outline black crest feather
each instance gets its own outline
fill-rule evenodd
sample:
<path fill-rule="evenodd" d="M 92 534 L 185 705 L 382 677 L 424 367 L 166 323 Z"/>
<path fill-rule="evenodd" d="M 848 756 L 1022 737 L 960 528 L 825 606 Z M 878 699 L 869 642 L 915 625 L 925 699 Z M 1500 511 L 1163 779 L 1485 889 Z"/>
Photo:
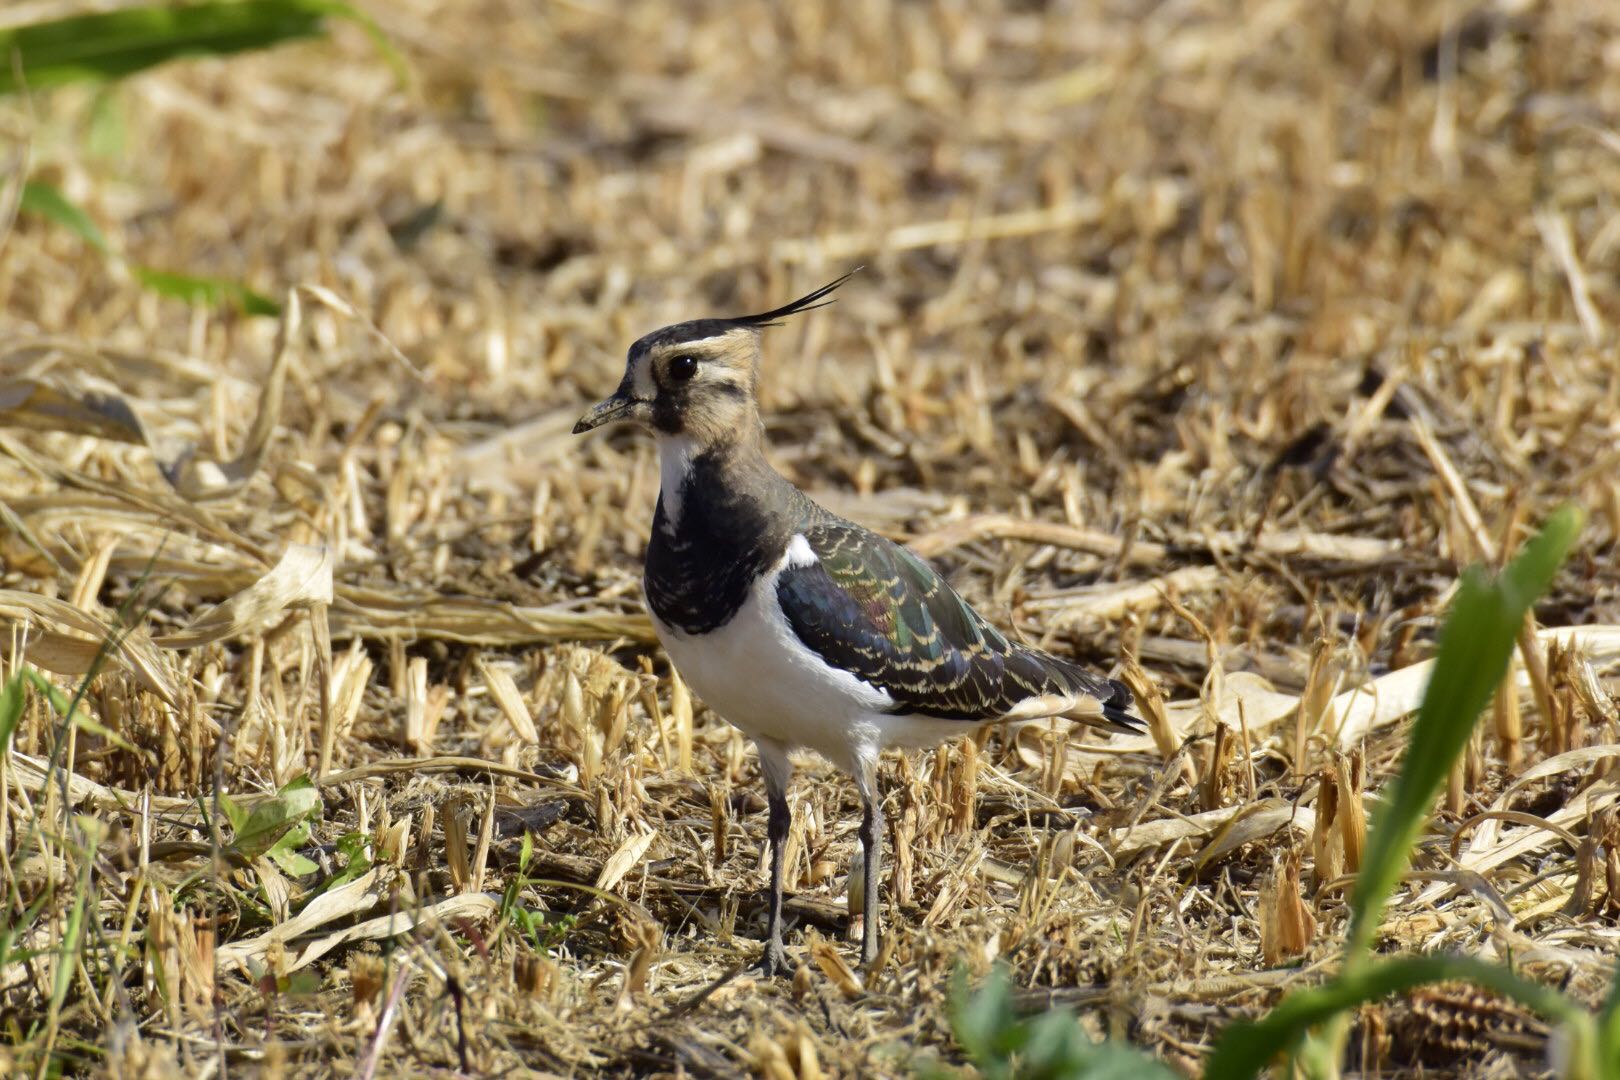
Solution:
<path fill-rule="evenodd" d="M 833 300 L 822 299 L 841 286 L 864 267 L 859 267 L 806 295 L 778 308 L 758 314 L 735 317 L 725 320 L 739 326 L 757 329 L 781 324 L 776 320 L 831 304 Z"/>

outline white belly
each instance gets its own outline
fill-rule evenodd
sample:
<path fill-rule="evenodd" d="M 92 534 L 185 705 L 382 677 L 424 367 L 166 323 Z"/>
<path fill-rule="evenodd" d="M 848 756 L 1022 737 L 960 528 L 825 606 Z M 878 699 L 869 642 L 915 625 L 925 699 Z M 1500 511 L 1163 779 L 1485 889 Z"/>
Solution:
<path fill-rule="evenodd" d="M 741 609 L 723 626 L 705 635 L 688 635 L 653 616 L 654 627 L 670 659 L 698 697 L 725 719 L 748 734 L 814 750 L 844 770 L 855 773 L 859 764 L 888 746 L 925 747 L 971 731 L 971 723 L 889 713 L 894 701 L 887 693 L 845 671 L 832 668 L 798 639 L 781 611 L 775 591 L 780 566 L 754 585 Z"/>

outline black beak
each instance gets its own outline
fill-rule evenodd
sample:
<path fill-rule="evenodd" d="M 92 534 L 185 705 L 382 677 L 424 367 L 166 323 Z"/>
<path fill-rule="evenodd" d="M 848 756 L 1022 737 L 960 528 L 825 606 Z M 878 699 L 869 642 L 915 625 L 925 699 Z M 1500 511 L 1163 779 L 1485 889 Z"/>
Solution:
<path fill-rule="evenodd" d="M 619 391 L 594 406 L 578 420 L 573 429 L 574 434 L 581 434 L 605 424 L 623 419 L 644 402 L 632 397 L 622 386 Z"/>

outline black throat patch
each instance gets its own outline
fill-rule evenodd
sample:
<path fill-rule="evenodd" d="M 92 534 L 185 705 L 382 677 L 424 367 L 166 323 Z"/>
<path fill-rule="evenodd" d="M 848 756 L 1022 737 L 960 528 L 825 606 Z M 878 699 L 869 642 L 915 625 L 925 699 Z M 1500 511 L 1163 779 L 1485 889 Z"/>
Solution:
<path fill-rule="evenodd" d="M 803 527 L 814 506 L 763 460 L 730 447 L 717 447 L 694 457 L 680 496 L 680 512 L 672 522 L 661 492 L 645 562 L 644 587 L 649 608 L 660 621 L 687 634 L 702 635 L 724 626 L 742 606 L 753 583 L 781 559 L 792 536 Z"/>

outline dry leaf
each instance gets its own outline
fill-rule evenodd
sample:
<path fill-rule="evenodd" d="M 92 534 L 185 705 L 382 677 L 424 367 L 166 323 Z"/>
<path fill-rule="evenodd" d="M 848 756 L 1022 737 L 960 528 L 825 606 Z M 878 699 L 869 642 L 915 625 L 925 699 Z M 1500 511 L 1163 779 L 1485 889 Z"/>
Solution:
<path fill-rule="evenodd" d="M 282 945 L 309 934 L 328 923 L 370 910 L 386 893 L 386 883 L 379 868 L 373 868 L 358 878 L 312 899 L 299 914 L 256 937 L 227 943 L 217 951 L 220 966 L 237 966 L 245 969 L 250 959 L 263 959 L 272 944 Z"/>
<path fill-rule="evenodd" d="M 529 746 L 539 743 L 539 735 L 533 719 L 509 670 L 502 666 L 491 665 L 481 657 L 478 662 L 478 668 L 495 701 L 521 741 Z"/>
<path fill-rule="evenodd" d="M 328 547 L 290 544 L 275 567 L 248 588 L 198 616 L 182 631 L 154 639 L 159 647 L 175 649 L 192 648 L 236 636 L 261 632 L 273 626 L 289 608 L 300 608 L 315 604 L 331 604 L 333 596 L 331 555 Z"/>
<path fill-rule="evenodd" d="M 834 942 L 811 930 L 807 935 L 808 952 L 815 965 L 833 984 L 846 999 L 853 999 L 865 992 L 863 982 L 845 960 Z"/>
<path fill-rule="evenodd" d="M 610 892 L 643 859 L 656 834 L 650 830 L 629 836 L 605 863 L 594 885 L 599 889 Z"/>
<path fill-rule="evenodd" d="M 147 443 L 146 433 L 139 420 L 124 399 L 116 395 L 91 391 L 71 391 L 31 378 L 0 379 L 0 425 L 48 431 L 58 431 L 143 445 Z"/>
<path fill-rule="evenodd" d="M 1272 835 L 1282 828 L 1291 826 L 1298 835 L 1308 835 L 1314 827 L 1315 813 L 1308 807 L 1297 807 L 1282 798 L 1272 798 L 1253 803 L 1226 807 L 1194 815 L 1168 818 L 1109 831 L 1108 836 L 1112 842 L 1110 850 L 1116 860 L 1127 858 L 1139 851 L 1189 837 L 1207 836 L 1211 838 L 1197 857 L 1207 864 L 1246 843 Z"/>
<path fill-rule="evenodd" d="M 61 600 L 19 591 L 0 590 L 0 619 L 29 627 L 25 640 L 25 657 L 45 670 L 71 677 L 88 673 L 105 640 L 115 642 L 106 659 L 130 672 L 140 683 L 172 706 L 178 701 L 169 664 L 143 630 L 136 628 L 115 628 L 98 617 Z M 10 634 L 0 635 L 0 643 L 9 644 Z"/>

